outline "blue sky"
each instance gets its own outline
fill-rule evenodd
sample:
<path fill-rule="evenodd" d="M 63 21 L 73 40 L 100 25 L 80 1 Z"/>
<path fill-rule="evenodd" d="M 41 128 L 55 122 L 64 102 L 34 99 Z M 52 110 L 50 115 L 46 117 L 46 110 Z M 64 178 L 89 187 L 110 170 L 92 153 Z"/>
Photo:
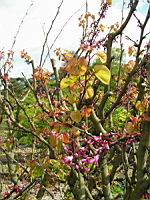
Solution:
<path fill-rule="evenodd" d="M 34 4 L 25 20 L 18 36 L 16 44 L 14 48 L 15 54 L 15 66 L 11 74 L 15 77 L 20 76 L 23 71 L 28 77 L 31 72 L 30 67 L 19 58 L 19 52 L 24 48 L 34 59 L 37 66 L 39 63 L 39 59 L 44 38 L 44 37 L 42 28 L 44 24 L 45 31 L 47 31 L 56 12 L 59 4 L 61 0 L 34 0 Z M 64 0 L 64 2 L 59 15 L 52 31 L 49 38 L 48 42 L 50 45 L 64 24 L 71 15 L 77 10 L 81 8 L 81 10 L 70 20 L 55 44 L 54 48 L 59 47 L 71 50 L 76 49 L 78 46 L 81 35 L 81 30 L 78 26 L 78 18 L 84 11 L 86 7 L 80 7 L 85 3 L 85 0 Z M 15 35 L 21 20 L 27 9 L 31 1 L 29 0 L 0 0 L 0 17 L 1 21 L 0 26 L 0 51 L 3 47 L 7 51 L 11 47 L 13 40 L 14 35 Z M 114 23 L 121 20 L 121 10 L 122 0 L 113 0 L 113 6 L 109 9 L 108 14 L 105 21 L 105 24 L 109 24 Z M 143 16 L 148 8 L 148 5 L 145 0 L 141 0 L 138 8 L 139 12 L 138 15 L 142 21 Z M 96 14 L 98 11 L 98 7 L 100 0 L 88 0 L 89 6 L 89 11 L 90 11 Z M 138 34 L 134 36 L 135 30 L 133 32 L 133 26 L 136 27 L 136 23 L 134 19 L 132 19 L 127 30 L 126 34 L 133 36 L 136 38 Z M 48 62 L 46 68 L 50 68 L 49 64 Z M 127 14 L 125 10 L 125 15 Z M 124 6 L 127 7 L 127 4 Z"/>

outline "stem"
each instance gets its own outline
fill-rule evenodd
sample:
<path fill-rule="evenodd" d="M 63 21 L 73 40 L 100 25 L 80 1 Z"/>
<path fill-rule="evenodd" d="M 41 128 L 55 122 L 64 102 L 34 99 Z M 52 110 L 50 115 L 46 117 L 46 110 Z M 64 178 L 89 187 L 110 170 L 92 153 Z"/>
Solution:
<path fill-rule="evenodd" d="M 40 62 L 39 66 L 42 66 L 42 61 L 45 48 L 45 46 L 47 42 L 48 37 L 51 31 L 55 21 L 60 11 L 60 9 L 63 3 L 63 0 L 62 0 L 58 8 L 55 16 L 54 19 L 53 19 L 49 29 L 46 35 L 44 43 L 42 49 L 41 57 L 40 58 Z"/>
<path fill-rule="evenodd" d="M 107 161 L 106 157 L 105 157 L 102 162 L 102 178 L 103 188 L 103 192 L 105 200 L 112 200 L 112 197 L 110 185 L 110 179 L 109 174 Z"/>

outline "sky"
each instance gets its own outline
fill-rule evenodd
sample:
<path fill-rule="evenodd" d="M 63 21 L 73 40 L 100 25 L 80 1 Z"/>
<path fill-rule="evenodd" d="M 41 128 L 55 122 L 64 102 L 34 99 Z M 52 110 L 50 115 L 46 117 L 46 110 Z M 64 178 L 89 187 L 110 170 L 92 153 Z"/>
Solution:
<path fill-rule="evenodd" d="M 22 76 L 22 71 L 26 76 L 30 76 L 31 72 L 31 67 L 25 63 L 20 58 L 20 51 L 24 49 L 29 53 L 34 60 L 37 67 L 39 64 L 39 60 L 42 49 L 44 38 L 43 27 L 46 33 L 56 13 L 61 0 L 33 0 L 33 5 L 26 16 L 22 25 L 20 29 L 19 34 L 13 50 L 15 51 L 14 63 L 14 67 L 11 72 L 11 76 L 15 77 Z M 55 44 L 53 50 L 60 47 L 61 48 L 71 50 L 75 50 L 78 48 L 80 39 L 82 34 L 81 30 L 78 26 L 78 19 L 85 10 L 85 0 L 65 0 L 60 10 L 60 13 L 57 18 L 54 24 L 52 31 L 49 36 L 48 41 L 49 46 L 51 45 L 57 35 L 69 18 L 73 15 L 71 19 L 63 30 L 61 34 Z M 0 20 L 1 18 L 0 27 L 0 50 L 4 49 L 6 51 L 10 49 L 17 31 L 20 23 L 28 8 L 31 3 L 31 0 L 0 0 Z M 121 19 L 121 10 L 122 0 L 113 0 L 113 6 L 109 8 L 107 16 L 104 22 L 108 25 L 115 23 Z M 136 22 L 135 19 L 132 19 L 129 24 L 126 34 L 134 38 L 138 37 L 139 30 L 136 26 Z M 139 10 L 138 15 L 143 21 L 145 13 L 148 8 L 148 5 L 145 0 L 141 0 L 138 9 Z M 89 7 L 89 11 L 95 14 L 98 12 L 100 0 L 88 0 Z M 50 69 L 50 65 L 47 61 L 46 68 Z M 147 32 L 150 26 L 150 22 L 147 28 Z M 125 10 L 124 15 L 128 14 Z M 78 11 L 74 16 L 73 14 L 78 10 Z M 127 4 L 124 6 L 127 7 Z"/>

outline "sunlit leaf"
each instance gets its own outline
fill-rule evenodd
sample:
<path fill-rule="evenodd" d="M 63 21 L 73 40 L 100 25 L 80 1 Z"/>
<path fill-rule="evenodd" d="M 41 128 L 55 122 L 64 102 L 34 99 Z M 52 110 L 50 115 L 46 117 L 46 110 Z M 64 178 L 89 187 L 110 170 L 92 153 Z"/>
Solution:
<path fill-rule="evenodd" d="M 86 109 L 85 107 L 84 113 L 85 111 L 85 116 L 86 118 L 90 117 L 92 110 L 92 108 L 91 107 L 87 107 Z"/>
<path fill-rule="evenodd" d="M 97 54 L 96 54 L 98 58 L 101 62 L 102 63 L 106 63 L 107 57 L 107 56 L 104 52 L 100 51 L 101 52 L 97 52 Z"/>
<path fill-rule="evenodd" d="M 64 144 L 69 144 L 70 142 L 69 138 L 68 133 L 64 133 L 61 135 L 61 139 Z"/>
<path fill-rule="evenodd" d="M 104 65 L 95 65 L 94 68 L 95 76 L 103 83 L 107 85 L 109 84 L 111 75 L 110 70 Z"/>
<path fill-rule="evenodd" d="M 73 58 L 70 60 L 69 61 L 66 67 L 65 66 L 65 71 L 67 71 L 70 75 L 77 76 L 84 75 L 86 73 L 87 69 L 87 62 L 85 58 L 83 57 L 82 57 L 78 59 L 77 58 Z"/>
<path fill-rule="evenodd" d="M 70 104 L 72 104 L 76 102 L 76 100 L 75 96 L 71 95 L 69 95 L 67 99 Z"/>
<path fill-rule="evenodd" d="M 75 111 L 72 111 L 70 114 L 71 119 L 75 122 L 78 123 L 81 121 L 81 115 L 79 110 Z"/>
<path fill-rule="evenodd" d="M 107 3 L 110 7 L 112 4 L 112 0 L 106 0 Z"/>
<path fill-rule="evenodd" d="M 34 78 L 38 81 L 43 81 L 46 85 L 48 83 L 50 75 L 51 75 L 48 70 L 46 70 L 41 67 L 37 67 L 36 69 L 35 67 L 34 74 Z"/>
<path fill-rule="evenodd" d="M 73 54 L 69 52 L 67 52 L 63 54 L 66 61 L 70 61 L 73 57 Z"/>
<path fill-rule="evenodd" d="M 76 82 L 77 81 L 77 77 L 71 76 L 68 78 L 63 78 L 60 83 L 60 88 L 63 89 L 64 89 L 70 86 L 71 84 Z"/>
<path fill-rule="evenodd" d="M 85 93 L 85 99 L 88 99 L 93 97 L 94 93 L 94 91 L 92 87 L 88 87 Z"/>
<path fill-rule="evenodd" d="M 119 23 L 117 21 L 116 23 L 111 25 L 110 28 L 111 33 L 112 32 L 116 32 L 117 31 L 119 27 Z"/>
<path fill-rule="evenodd" d="M 134 46 L 129 46 L 128 49 L 128 55 L 131 56 L 134 54 L 135 54 L 136 50 Z"/>

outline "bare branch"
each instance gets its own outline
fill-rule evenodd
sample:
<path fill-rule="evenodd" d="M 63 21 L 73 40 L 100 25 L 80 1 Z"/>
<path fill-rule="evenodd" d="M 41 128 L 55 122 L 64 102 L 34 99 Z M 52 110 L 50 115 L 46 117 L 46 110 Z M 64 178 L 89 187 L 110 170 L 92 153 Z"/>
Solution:
<path fill-rule="evenodd" d="M 44 43 L 42 49 L 41 57 L 40 58 L 40 62 L 39 66 L 42 66 L 42 61 L 45 48 L 45 46 L 47 42 L 48 37 L 53 27 L 55 21 L 60 11 L 60 9 L 63 3 L 63 0 L 61 0 L 61 2 L 58 8 L 55 16 L 54 19 L 53 19 L 49 29 L 46 35 Z"/>
<path fill-rule="evenodd" d="M 51 50 L 59 37 L 64 29 L 67 25 L 68 23 L 74 16 L 75 15 L 86 5 L 84 3 L 80 8 L 73 13 L 64 24 L 58 34 L 55 38 L 53 42 L 49 48 L 48 46 L 48 51 L 42 64 L 42 67 L 45 63 L 47 58 L 48 57 Z"/>
<path fill-rule="evenodd" d="M 23 25 L 24 21 L 28 14 L 30 10 L 33 5 L 33 1 L 32 0 L 27 10 L 20 23 L 17 31 L 15 37 L 14 35 L 14 40 L 11 47 L 11 49 L 12 51 L 14 47 L 16 42 L 17 36 L 18 36 L 22 25 Z"/>

